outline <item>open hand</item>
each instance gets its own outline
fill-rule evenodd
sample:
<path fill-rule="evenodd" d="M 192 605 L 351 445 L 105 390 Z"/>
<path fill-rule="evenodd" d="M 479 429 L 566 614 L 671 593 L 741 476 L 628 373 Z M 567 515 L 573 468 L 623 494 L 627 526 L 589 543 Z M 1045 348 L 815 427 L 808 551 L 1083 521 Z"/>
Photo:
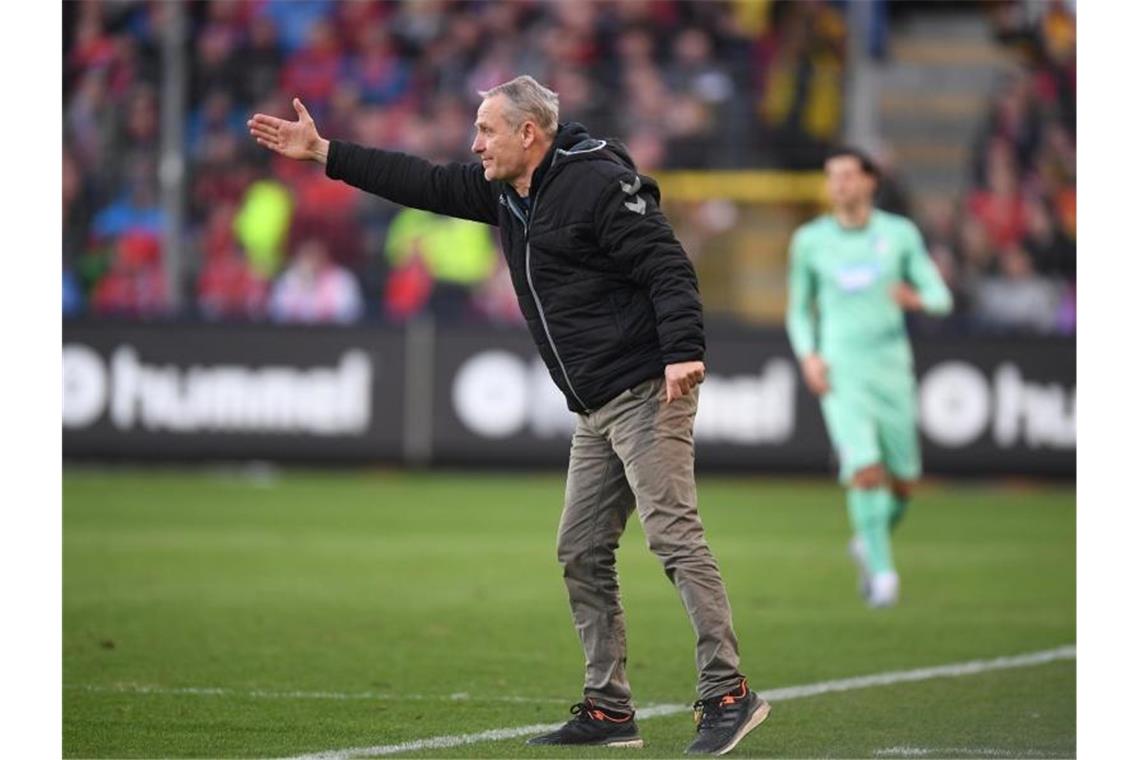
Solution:
<path fill-rule="evenodd" d="M 259 113 L 254 115 L 247 123 L 251 134 L 259 144 L 289 158 L 326 162 L 328 151 L 328 141 L 321 138 L 308 111 L 298 98 L 294 98 L 292 104 L 298 116 L 298 121 L 289 121 L 276 117 Z"/>

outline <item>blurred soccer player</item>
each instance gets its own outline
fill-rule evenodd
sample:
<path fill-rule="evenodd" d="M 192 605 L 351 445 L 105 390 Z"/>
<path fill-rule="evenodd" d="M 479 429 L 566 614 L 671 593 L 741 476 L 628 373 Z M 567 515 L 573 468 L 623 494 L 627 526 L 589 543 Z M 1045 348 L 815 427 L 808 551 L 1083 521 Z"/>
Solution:
<path fill-rule="evenodd" d="M 839 481 L 847 487 L 847 510 L 854 535 L 848 548 L 860 571 L 860 590 L 870 607 L 888 607 L 898 602 L 899 578 L 892 558 L 891 533 L 905 513 L 913 486 L 921 471 L 913 358 L 904 323 L 904 310 L 943 315 L 950 311 L 953 298 L 927 254 L 920 233 L 910 220 L 873 207 L 877 171 L 870 159 L 858 150 L 846 148 L 832 152 L 825 162 L 826 187 L 833 211 L 800 227 L 792 238 L 786 327 L 809 389 L 820 398 L 827 431 L 840 462 Z"/>
<path fill-rule="evenodd" d="M 528 327 L 554 381 L 577 416 L 557 548 L 574 619 L 586 660 L 584 699 L 570 709 L 575 717 L 556 731 L 530 739 L 531 744 L 641 746 L 627 675 L 625 623 L 619 593 L 615 551 L 630 514 L 636 508 L 650 547 L 677 588 L 697 637 L 699 727 L 688 753 L 724 755 L 768 715 L 768 704 L 745 684 L 725 588 L 698 515 L 693 465 L 693 428 L 699 384 L 705 373 L 703 319 L 695 272 L 660 208 L 657 182 L 638 173 L 623 145 L 592 138 L 580 123 L 558 124 L 558 96 L 525 75 L 482 93 L 472 150 L 480 160 L 466 164 L 433 165 L 414 156 L 322 139 L 304 106 L 295 99 L 296 122 L 257 113 L 248 124 L 258 143 L 288 157 L 325 162 L 327 175 L 401 204 L 498 226 L 510 274 Z"/>

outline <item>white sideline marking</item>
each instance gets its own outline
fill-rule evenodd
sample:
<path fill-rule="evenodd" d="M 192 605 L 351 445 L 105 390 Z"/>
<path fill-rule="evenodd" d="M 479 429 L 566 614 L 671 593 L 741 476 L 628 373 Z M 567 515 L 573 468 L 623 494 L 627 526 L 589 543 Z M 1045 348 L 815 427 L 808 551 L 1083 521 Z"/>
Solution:
<path fill-rule="evenodd" d="M 565 704 L 565 698 L 513 696 L 472 696 L 464 691 L 446 695 L 402 694 L 375 692 L 278 691 L 254 689 L 248 690 L 214 687 L 166 687 L 136 684 L 102 685 L 68 685 L 63 688 L 97 692 L 173 695 L 229 696 L 254 698 L 400 701 L 458 701 Z"/>
<path fill-rule="evenodd" d="M 983 757 L 1008 758 L 1037 758 L 1055 756 L 1051 753 L 1029 750 L 1022 751 L 983 747 L 939 747 L 935 748 L 921 747 L 904 747 L 893 747 L 875 750 L 874 755 L 880 757 Z"/>
<path fill-rule="evenodd" d="M 996 670 L 1031 666 L 1061 660 L 1076 659 L 1076 648 L 1072 644 L 1054 649 L 987 660 L 977 660 L 905 671 L 895 671 L 757 692 L 769 701 L 783 701 L 830 693 L 944 677 L 958 677 Z M 441 749 L 488 741 L 503 740 L 555 730 L 562 723 L 495 729 L 469 734 L 439 736 L 394 744 L 333 750 L 298 756 L 289 760 L 347 760 L 354 757 L 374 757 L 428 749 Z M 690 704 L 666 704 L 637 710 L 639 720 L 691 711 Z M 889 748 L 895 751 L 901 748 Z"/>

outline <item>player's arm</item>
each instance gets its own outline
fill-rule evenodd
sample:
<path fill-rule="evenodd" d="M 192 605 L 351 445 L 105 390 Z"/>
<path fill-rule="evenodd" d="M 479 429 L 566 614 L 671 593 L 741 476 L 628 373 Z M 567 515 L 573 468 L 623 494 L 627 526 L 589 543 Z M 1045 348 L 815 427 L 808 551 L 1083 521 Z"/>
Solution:
<path fill-rule="evenodd" d="M 943 316 L 951 312 L 954 298 L 927 252 L 920 233 L 916 226 L 908 222 L 904 255 L 904 274 L 906 281 L 897 286 L 894 294 L 897 302 L 905 309 L 912 311 L 922 311 L 929 314 Z"/>
<path fill-rule="evenodd" d="M 397 152 L 367 148 L 344 141 L 323 139 L 318 133 L 313 120 L 298 98 L 292 102 L 299 119 L 294 122 L 263 114 L 255 114 L 248 123 L 251 134 L 259 144 L 289 158 L 316 161 L 325 165 L 328 176 L 402 205 L 494 225 L 498 216 L 496 199 L 479 163 L 436 165 L 417 157 Z"/>
<path fill-rule="evenodd" d="M 818 352 L 816 322 L 814 304 L 817 288 L 814 274 L 807 259 L 808 255 L 803 232 L 799 230 L 792 238 L 788 279 L 788 296 L 785 321 L 790 342 L 794 353 L 800 361 L 806 384 L 813 393 L 821 395 L 828 391 L 827 366 Z"/>
<path fill-rule="evenodd" d="M 594 229 L 600 246 L 611 254 L 629 278 L 647 290 L 657 318 L 657 331 L 665 365 L 666 400 L 671 401 L 687 394 L 704 379 L 705 369 L 703 361 L 705 349 L 702 307 L 694 268 L 658 205 L 656 185 L 646 178 L 645 184 L 636 174 L 629 172 L 609 178 L 594 206 Z"/>

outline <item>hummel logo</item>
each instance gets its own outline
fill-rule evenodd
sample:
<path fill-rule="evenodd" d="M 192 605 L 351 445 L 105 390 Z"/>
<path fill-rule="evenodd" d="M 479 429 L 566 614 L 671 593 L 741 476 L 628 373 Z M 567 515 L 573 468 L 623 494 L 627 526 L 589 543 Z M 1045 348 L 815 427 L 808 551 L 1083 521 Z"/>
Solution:
<path fill-rule="evenodd" d="M 628 201 L 624 203 L 625 207 L 634 212 L 643 215 L 645 214 L 646 206 L 646 200 L 638 195 L 636 198 L 636 202 Z"/>
<path fill-rule="evenodd" d="M 632 184 L 628 184 L 619 180 L 619 183 L 623 192 L 628 195 L 633 195 L 639 191 L 641 187 L 641 183 L 640 176 L 635 175 L 635 179 Z"/>

